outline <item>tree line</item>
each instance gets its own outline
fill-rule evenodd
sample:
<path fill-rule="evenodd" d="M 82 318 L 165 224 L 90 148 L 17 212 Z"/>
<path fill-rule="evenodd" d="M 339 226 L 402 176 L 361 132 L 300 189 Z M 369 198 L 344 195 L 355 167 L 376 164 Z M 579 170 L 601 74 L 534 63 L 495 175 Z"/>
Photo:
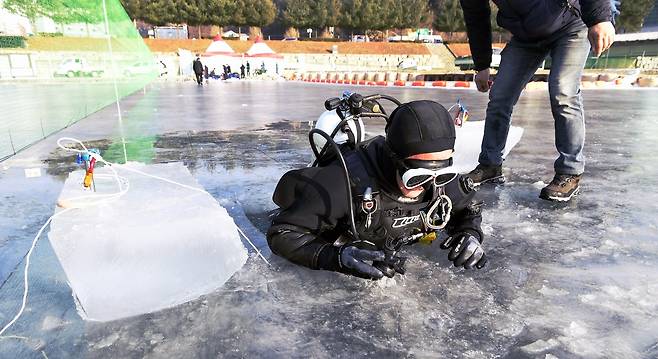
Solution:
<path fill-rule="evenodd" d="M 332 27 L 362 31 L 412 28 L 432 26 L 436 30 L 447 32 L 457 32 L 466 31 L 459 0 L 191 0 L 119 0 L 131 19 L 144 21 L 154 25 L 178 24 L 264 27 L 278 19 L 289 28 L 304 29 L 308 28 L 321 29 Z M 102 21 L 103 15 L 99 5 L 100 0 L 4 0 L 3 6 L 13 12 L 22 14 L 32 19 L 42 16 L 47 16 L 60 23 L 70 23 L 77 22 L 96 23 Z M 643 20 L 652 8 L 655 0 L 623 0 L 621 4 L 621 14 L 617 20 L 617 28 L 623 32 L 640 31 Z M 108 0 L 108 11 L 112 11 L 111 18 L 117 17 L 116 11 L 118 4 L 112 0 Z M 495 22 L 496 8 L 492 3 L 492 25 L 494 31 L 501 31 Z"/>
<path fill-rule="evenodd" d="M 284 0 L 277 1 L 269 0 L 157 0 L 153 1 L 133 0 L 120 0 L 131 18 L 145 21 L 154 25 L 162 25 L 174 23 L 185 23 L 189 25 L 250 26 L 260 27 L 269 25 L 278 18 L 287 26 L 300 29 L 309 28 L 320 29 L 330 27 L 338 27 L 359 30 L 383 30 L 393 28 L 410 28 L 429 23 L 432 17 L 430 3 L 426 0 Z M 447 0 L 457 4 L 459 0 Z"/>

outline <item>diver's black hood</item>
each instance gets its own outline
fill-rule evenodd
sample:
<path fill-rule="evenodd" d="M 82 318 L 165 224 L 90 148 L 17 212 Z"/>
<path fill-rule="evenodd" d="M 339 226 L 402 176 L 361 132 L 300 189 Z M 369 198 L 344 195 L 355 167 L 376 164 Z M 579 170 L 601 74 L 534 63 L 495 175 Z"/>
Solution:
<path fill-rule="evenodd" d="M 446 150 L 453 150 L 456 136 L 454 122 L 447 110 L 439 103 L 427 100 L 415 101 L 403 104 L 394 110 L 386 127 L 386 142 L 393 152 L 403 159 L 413 155 L 423 153 L 440 152 Z"/>

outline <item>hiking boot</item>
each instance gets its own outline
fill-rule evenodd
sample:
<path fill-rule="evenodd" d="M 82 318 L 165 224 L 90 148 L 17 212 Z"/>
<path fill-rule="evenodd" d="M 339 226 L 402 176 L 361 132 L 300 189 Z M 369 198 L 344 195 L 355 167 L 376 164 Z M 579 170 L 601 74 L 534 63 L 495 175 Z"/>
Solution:
<path fill-rule="evenodd" d="M 502 166 L 491 166 L 487 165 L 479 164 L 476 168 L 467 174 L 466 176 L 472 179 L 474 185 L 478 186 L 483 183 L 490 183 L 501 184 L 505 182 L 505 179 L 502 173 Z"/>
<path fill-rule="evenodd" d="M 539 198 L 547 200 L 565 202 L 570 200 L 574 196 L 578 194 L 580 189 L 579 182 L 581 178 L 581 175 L 574 175 L 556 174 L 550 184 L 542 189 Z"/>

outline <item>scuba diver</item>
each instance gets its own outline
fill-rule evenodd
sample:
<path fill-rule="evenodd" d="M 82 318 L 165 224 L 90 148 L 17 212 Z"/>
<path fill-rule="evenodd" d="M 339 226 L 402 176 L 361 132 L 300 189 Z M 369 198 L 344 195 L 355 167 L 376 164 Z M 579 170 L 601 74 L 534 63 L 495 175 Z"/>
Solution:
<path fill-rule="evenodd" d="M 449 112 L 441 105 L 432 101 L 418 101 L 402 104 L 388 96 L 378 95 L 399 105 L 388 118 L 377 101 L 369 101 L 360 95 L 347 93 L 342 100 L 330 99 L 325 104 L 326 110 L 337 109 L 342 124 L 321 130 L 324 113 L 310 136 L 318 166 L 289 171 L 280 178 L 272 199 L 280 207 L 267 233 L 268 244 L 274 253 L 292 262 L 312 269 L 334 271 L 368 279 L 379 279 L 405 273 L 405 257 L 400 255 L 401 247 L 419 242 L 430 243 L 437 238 L 437 232 L 444 231 L 447 235 L 440 248 L 449 250 L 448 257 L 456 267 L 483 268 L 487 260 L 482 244 L 480 205 L 472 201 L 476 191 L 469 177 L 450 172 L 455 140 L 455 126 Z M 348 114 L 368 113 L 387 119 L 385 135 L 362 141 L 365 132 L 361 123 Z M 318 151 L 316 138 L 321 139 L 329 151 Z M 344 136 L 341 146 L 334 135 Z M 341 107 L 346 113 L 341 116 Z"/>

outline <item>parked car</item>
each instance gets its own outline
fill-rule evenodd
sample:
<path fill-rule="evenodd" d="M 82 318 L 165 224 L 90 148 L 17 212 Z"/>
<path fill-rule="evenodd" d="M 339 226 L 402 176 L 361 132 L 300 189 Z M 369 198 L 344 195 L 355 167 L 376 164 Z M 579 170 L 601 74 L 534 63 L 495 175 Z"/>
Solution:
<path fill-rule="evenodd" d="M 442 43 L 443 41 L 441 36 L 439 35 L 419 35 L 418 38 L 421 41 L 425 43 Z"/>
<path fill-rule="evenodd" d="M 298 38 L 296 37 L 286 37 L 281 40 L 282 41 L 298 41 Z"/>
<path fill-rule="evenodd" d="M 463 56 L 455 59 L 455 66 L 459 67 L 463 71 L 470 70 L 474 69 L 474 64 L 472 56 Z M 499 48 L 492 48 L 492 55 L 491 68 L 497 68 L 500 66 L 501 58 L 501 53 L 503 49 Z"/>
<path fill-rule="evenodd" d="M 60 77 L 62 76 L 71 78 L 76 77 L 99 77 L 103 75 L 104 72 L 105 71 L 99 68 L 95 68 L 90 66 L 85 59 L 77 58 L 71 58 L 63 61 L 55 72 L 53 76 Z"/>
<path fill-rule="evenodd" d="M 352 41 L 355 42 L 369 42 L 370 40 L 368 36 L 366 35 L 353 35 L 352 37 Z"/>
<path fill-rule="evenodd" d="M 417 68 L 418 65 L 416 60 L 414 59 L 406 58 L 408 59 L 405 59 L 398 64 L 398 68 L 401 69 L 413 69 Z"/>
<path fill-rule="evenodd" d="M 160 63 L 153 63 L 146 61 L 142 62 L 138 62 L 131 65 L 127 67 L 123 70 L 124 77 L 130 77 L 144 75 L 157 72 L 157 65 L 160 65 Z"/>

